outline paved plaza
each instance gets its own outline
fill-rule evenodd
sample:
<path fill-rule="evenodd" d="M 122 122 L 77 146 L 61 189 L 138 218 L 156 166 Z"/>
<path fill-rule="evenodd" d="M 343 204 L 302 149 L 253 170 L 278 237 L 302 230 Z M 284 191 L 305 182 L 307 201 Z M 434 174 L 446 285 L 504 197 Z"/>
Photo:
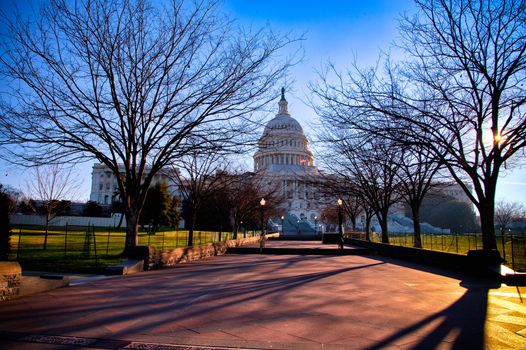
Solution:
<path fill-rule="evenodd" d="M 81 347 L 95 349 L 208 349 L 213 348 L 282 349 L 526 349 L 526 300 L 526 290 L 515 287 L 500 286 L 490 282 L 437 269 L 372 255 L 269 255 L 247 254 L 219 256 L 166 269 L 103 279 L 24 297 L 0 304 L 0 349 L 73 349 Z M 293 244 L 281 242 L 267 242 L 272 245 Z M 306 247 L 313 243 L 297 242 Z"/>

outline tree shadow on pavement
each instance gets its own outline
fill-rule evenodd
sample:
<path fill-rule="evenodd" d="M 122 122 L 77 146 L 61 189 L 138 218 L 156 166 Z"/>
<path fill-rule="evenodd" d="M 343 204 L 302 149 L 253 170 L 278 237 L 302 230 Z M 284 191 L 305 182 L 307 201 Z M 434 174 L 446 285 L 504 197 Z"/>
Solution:
<path fill-rule="evenodd" d="M 405 344 L 407 349 L 436 349 L 445 344 L 450 344 L 450 349 L 485 349 L 484 338 L 484 330 L 487 313 L 488 301 L 488 290 L 500 287 L 500 284 L 489 280 L 473 280 L 467 279 L 459 284 L 466 288 L 466 292 L 454 303 L 448 307 L 419 321 L 407 327 L 384 339 L 368 349 L 381 349 L 401 343 L 402 338 L 416 333 L 420 331 L 424 328 L 436 324 L 431 330 L 425 332 L 425 336 L 409 344 Z"/>

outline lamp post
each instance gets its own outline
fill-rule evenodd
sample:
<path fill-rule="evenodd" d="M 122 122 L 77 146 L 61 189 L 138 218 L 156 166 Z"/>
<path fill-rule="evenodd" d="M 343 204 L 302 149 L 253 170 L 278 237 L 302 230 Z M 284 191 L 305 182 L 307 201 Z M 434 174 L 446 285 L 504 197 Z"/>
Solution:
<path fill-rule="evenodd" d="M 282 227 L 281 234 L 284 235 L 284 217 L 282 214 L 281 219 Z"/>
<path fill-rule="evenodd" d="M 261 225 L 260 244 L 260 252 L 262 252 L 264 247 L 265 242 L 264 229 L 264 209 L 266 202 L 266 201 L 263 197 L 260 201 L 261 211 Z"/>
<path fill-rule="evenodd" d="M 315 228 L 315 233 L 316 237 L 318 235 L 318 231 L 317 220 L 318 219 L 316 215 L 314 218 Z"/>
<path fill-rule="evenodd" d="M 342 206 L 343 202 L 341 198 L 340 197 L 337 201 L 338 207 L 338 211 L 339 231 L 339 246 L 340 250 L 343 250 L 343 223 L 342 210 Z"/>

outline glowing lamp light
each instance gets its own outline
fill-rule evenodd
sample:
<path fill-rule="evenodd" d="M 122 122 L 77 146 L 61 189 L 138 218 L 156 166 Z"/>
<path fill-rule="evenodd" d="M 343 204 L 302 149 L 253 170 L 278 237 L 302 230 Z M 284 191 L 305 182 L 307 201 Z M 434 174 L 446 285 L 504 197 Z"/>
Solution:
<path fill-rule="evenodd" d="M 266 202 L 266 201 L 263 197 L 260 202 L 261 207 L 262 206 L 265 206 Z"/>
<path fill-rule="evenodd" d="M 341 206 L 343 203 L 342 199 L 340 197 L 337 201 L 338 206 Z"/>

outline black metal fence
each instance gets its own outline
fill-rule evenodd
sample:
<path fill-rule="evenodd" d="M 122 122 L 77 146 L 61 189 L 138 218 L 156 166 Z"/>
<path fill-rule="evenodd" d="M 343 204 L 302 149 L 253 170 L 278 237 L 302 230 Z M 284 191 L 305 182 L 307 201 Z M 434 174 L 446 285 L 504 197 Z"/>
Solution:
<path fill-rule="evenodd" d="M 17 227 L 11 230 L 11 256 L 17 259 L 39 252 L 45 251 L 47 255 L 63 255 L 63 257 L 83 257 L 120 254 L 124 249 L 126 232 L 112 227 L 76 226 L 67 225 L 63 227 L 49 227 L 46 239 L 45 228 L 34 226 Z M 188 230 L 163 230 L 152 234 L 145 232 L 139 232 L 139 245 L 150 245 L 162 250 L 188 246 Z M 235 235 L 231 232 L 194 231 L 193 240 L 194 245 L 230 240 Z M 255 231 L 243 231 L 238 233 L 238 238 L 249 237 L 259 233 Z"/>
<path fill-rule="evenodd" d="M 470 250 L 482 249 L 483 246 L 481 233 L 456 233 L 452 234 L 421 234 L 422 248 L 426 249 L 446 252 L 460 254 L 466 254 Z M 500 234 L 496 236 L 497 240 L 497 247 L 507 266 L 517 271 L 526 271 L 526 235 L 522 234 Z M 413 233 L 389 233 L 389 244 L 401 246 L 414 247 L 414 237 Z M 349 237 L 357 239 L 365 239 L 365 232 L 353 232 L 345 235 Z M 370 235 L 371 242 L 381 242 L 381 234 L 375 232 Z"/>

